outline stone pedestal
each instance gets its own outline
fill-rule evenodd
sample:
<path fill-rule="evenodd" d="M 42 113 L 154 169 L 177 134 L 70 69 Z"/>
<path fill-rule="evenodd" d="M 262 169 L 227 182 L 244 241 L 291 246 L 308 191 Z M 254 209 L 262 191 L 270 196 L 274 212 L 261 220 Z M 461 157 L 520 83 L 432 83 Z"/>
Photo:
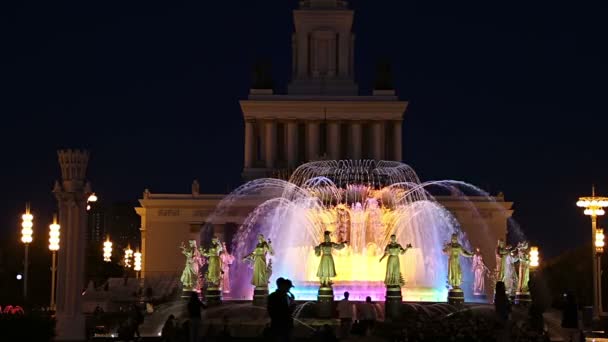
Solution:
<path fill-rule="evenodd" d="M 473 297 L 476 301 L 481 302 L 486 302 L 487 300 L 487 295 L 485 294 L 474 294 Z"/>
<path fill-rule="evenodd" d="M 267 298 L 269 293 L 268 287 L 257 287 L 254 289 L 253 304 L 253 305 L 258 306 L 266 306 L 267 302 Z"/>
<path fill-rule="evenodd" d="M 401 315 L 402 307 L 402 300 L 403 302 L 402 296 L 401 287 L 397 286 L 388 286 L 386 289 L 385 313 L 385 317 L 389 319 L 397 319 Z"/>
<path fill-rule="evenodd" d="M 317 311 L 317 316 L 320 318 L 331 318 L 333 315 L 333 307 L 334 295 L 332 287 L 320 287 L 318 292 Z"/>
<path fill-rule="evenodd" d="M 530 304 L 531 302 L 531 297 L 529 292 L 517 292 L 515 298 L 515 303 L 519 305 L 522 305 L 526 306 Z"/>
<path fill-rule="evenodd" d="M 208 287 L 205 291 L 205 299 L 206 301 L 209 306 L 218 305 L 222 303 L 221 289 L 217 287 Z"/>
<path fill-rule="evenodd" d="M 462 305 L 464 302 L 464 292 L 459 288 L 454 288 L 448 291 L 448 304 L 453 305 L 457 305 L 455 306 Z"/>

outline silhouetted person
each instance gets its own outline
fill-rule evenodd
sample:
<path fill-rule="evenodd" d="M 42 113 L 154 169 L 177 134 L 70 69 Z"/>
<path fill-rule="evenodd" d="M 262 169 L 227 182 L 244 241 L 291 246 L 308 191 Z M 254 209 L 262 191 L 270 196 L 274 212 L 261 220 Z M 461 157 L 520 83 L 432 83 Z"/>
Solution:
<path fill-rule="evenodd" d="M 531 299 L 531 303 L 528 311 L 530 328 L 536 332 L 540 332 L 544 331 L 544 319 L 543 317 L 544 307 L 536 283 L 531 280 L 528 283 L 528 287 L 530 291 Z"/>
<path fill-rule="evenodd" d="M 192 342 L 199 342 L 200 340 L 199 332 L 201 323 L 201 309 L 207 307 L 199 300 L 197 292 L 192 292 L 187 307 L 190 321 L 189 326 L 190 330 L 189 339 Z"/>
<path fill-rule="evenodd" d="M 562 314 L 562 322 L 561 326 L 568 335 L 571 341 L 576 342 L 580 341 L 580 335 L 578 315 L 578 307 L 576 297 L 572 291 L 568 291 L 565 295 L 565 303 Z"/>
<path fill-rule="evenodd" d="M 375 307 L 371 300 L 371 297 L 367 296 L 366 298 L 366 302 L 362 304 L 360 310 L 359 315 L 359 319 L 362 325 L 364 335 L 370 334 L 375 324 L 377 318 L 376 313 Z"/>
<path fill-rule="evenodd" d="M 139 329 L 139 326 L 143 323 L 144 319 L 144 315 L 143 314 L 135 304 L 134 303 L 131 307 L 131 311 L 129 316 L 129 320 L 135 335 L 139 338 L 141 337 Z"/>
<path fill-rule="evenodd" d="M 275 341 L 289 341 L 290 339 L 293 328 L 292 305 L 292 296 L 289 295 L 289 291 L 292 286 L 290 281 L 289 281 L 281 277 L 276 280 L 277 290 L 270 294 L 268 298 L 267 308 L 271 321 L 270 328 L 272 336 Z"/>
<path fill-rule="evenodd" d="M 169 342 L 175 342 L 177 339 L 177 329 L 174 315 L 171 314 L 166 321 L 162 329 L 161 335 L 162 337 L 162 341 Z"/>
<path fill-rule="evenodd" d="M 508 321 L 511 310 L 511 304 L 509 299 L 506 293 L 506 290 L 504 282 L 498 281 L 495 286 L 495 292 L 494 301 L 495 311 L 500 320 L 504 323 Z"/>
<path fill-rule="evenodd" d="M 344 294 L 344 299 L 339 302 L 337 308 L 338 314 L 340 321 L 340 337 L 343 338 L 349 337 L 348 336 L 352 327 L 353 313 L 353 304 L 349 300 L 349 293 L 347 290 Z"/>

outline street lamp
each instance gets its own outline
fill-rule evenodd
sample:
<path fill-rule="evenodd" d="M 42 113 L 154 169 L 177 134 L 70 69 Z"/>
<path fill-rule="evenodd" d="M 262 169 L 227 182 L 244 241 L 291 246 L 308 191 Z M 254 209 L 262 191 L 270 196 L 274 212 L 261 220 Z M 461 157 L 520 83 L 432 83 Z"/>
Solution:
<path fill-rule="evenodd" d="M 129 243 L 126 249 L 125 248 L 124 262 L 125 268 L 131 268 L 131 260 L 133 256 L 133 251 L 130 246 L 130 244 Z"/>
<path fill-rule="evenodd" d="M 603 253 L 605 244 L 604 241 L 604 237 L 603 229 L 596 229 L 595 238 L 595 244 L 594 242 L 596 253 Z M 598 259 L 598 263 L 600 261 L 599 257 Z M 601 266 L 599 268 L 601 271 Z"/>
<path fill-rule="evenodd" d="M 134 258 L 134 271 L 138 272 L 137 273 L 137 277 L 138 279 L 140 274 L 142 263 L 141 264 L 142 258 L 142 254 L 138 251 L 137 251 L 133 254 Z"/>
<path fill-rule="evenodd" d="M 596 241 L 597 220 L 597 216 L 601 216 L 605 214 L 604 207 L 608 207 L 608 197 L 595 196 L 595 190 L 592 186 L 592 195 L 589 197 L 580 197 L 576 204 L 579 207 L 584 208 L 584 214 L 591 217 L 592 229 L 591 231 L 592 235 L 592 241 Z M 601 298 L 601 282 L 599 264 L 599 253 L 597 253 L 595 244 L 592 243 L 593 286 L 594 301 L 593 306 L 593 317 L 598 320 L 600 312 L 603 312 Z"/>
<path fill-rule="evenodd" d="M 26 212 L 22 216 L 22 226 L 21 235 L 22 233 L 21 241 L 25 244 L 24 269 L 24 291 L 23 289 L 24 298 L 27 299 L 27 290 L 28 268 L 29 261 L 28 258 L 28 249 L 29 245 L 33 240 L 32 236 L 33 232 L 33 216 L 30 212 L 30 207 L 28 202 L 26 205 Z"/>
<path fill-rule="evenodd" d="M 109 262 L 111 261 L 112 249 L 112 243 L 110 240 L 109 236 L 108 235 L 106 240 L 103 244 L 103 258 L 105 262 Z"/>
<path fill-rule="evenodd" d="M 51 310 L 55 311 L 56 307 L 55 295 L 56 283 L 56 254 L 60 247 L 59 245 L 60 239 L 60 226 L 57 222 L 57 217 L 55 214 L 53 218 L 53 223 L 49 227 L 49 249 L 52 253 L 52 265 L 51 270 L 52 274 L 51 285 Z"/>
<path fill-rule="evenodd" d="M 529 257 L 530 259 L 530 267 L 533 268 L 537 268 L 539 265 L 540 264 L 538 247 L 532 246 L 534 247 L 530 247 Z"/>
<path fill-rule="evenodd" d="M 90 207 L 89 203 L 96 202 L 97 202 L 98 199 L 94 192 L 88 197 L 87 202 L 87 208 L 86 206 L 87 211 L 91 209 L 91 205 Z"/>

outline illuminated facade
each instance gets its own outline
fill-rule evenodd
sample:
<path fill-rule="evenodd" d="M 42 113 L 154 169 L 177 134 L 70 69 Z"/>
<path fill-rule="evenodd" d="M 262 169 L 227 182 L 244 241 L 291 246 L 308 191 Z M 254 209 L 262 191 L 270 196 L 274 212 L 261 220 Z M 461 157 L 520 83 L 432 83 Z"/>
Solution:
<path fill-rule="evenodd" d="M 372 94 L 361 96 L 353 75 L 355 35 L 351 32 L 354 14 L 345 1 L 330 0 L 302 1 L 294 14 L 295 31 L 292 38 L 293 65 L 291 82 L 287 94 L 276 94 L 262 82 L 254 82 L 249 97 L 241 102 L 245 125 L 244 165 L 243 178 L 247 180 L 279 175 L 284 177 L 304 162 L 326 159 L 345 159 L 402 160 L 402 124 L 407 102 L 399 101 L 393 89 L 384 82 L 378 82 Z M 179 250 L 180 243 L 193 239 L 204 245 L 211 235 L 219 235 L 222 240 L 230 241 L 250 213 L 267 198 L 262 193 L 239 199 L 229 211 L 210 216 L 226 195 L 200 194 L 198 182 L 194 180 L 190 194 L 158 194 L 145 190 L 136 211 L 141 217 L 142 277 L 179 276 L 185 261 Z M 507 221 L 512 213 L 512 203 L 505 201 L 501 194 L 493 198 L 463 196 L 436 196 L 437 201 L 452 213 L 466 231 L 472 246 L 481 246 L 484 259 L 489 268 L 495 268 L 494 248 L 497 239 L 506 237 Z M 340 207 L 336 206 L 314 214 L 337 236 Z M 357 270 L 349 268 L 353 259 L 337 255 L 336 262 L 341 277 L 348 279 L 358 278 Z M 361 218 L 366 221 L 379 220 L 384 232 L 389 232 L 391 223 L 391 211 L 381 207 L 379 216 Z M 371 281 L 382 281 L 385 269 L 376 260 L 364 277 Z M 311 256 L 306 278 L 315 281 L 314 269 L 319 260 Z M 411 270 L 405 270 L 404 275 L 413 276 Z M 418 258 L 414 252 L 405 258 Z M 407 259 L 401 265 L 412 264 Z M 359 261 L 367 264 L 369 259 Z"/>

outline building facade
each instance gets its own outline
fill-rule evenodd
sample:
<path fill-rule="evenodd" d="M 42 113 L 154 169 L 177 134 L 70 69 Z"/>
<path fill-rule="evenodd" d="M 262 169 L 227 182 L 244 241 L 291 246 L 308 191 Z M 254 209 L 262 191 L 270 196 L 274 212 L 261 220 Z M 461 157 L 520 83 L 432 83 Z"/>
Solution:
<path fill-rule="evenodd" d="M 292 39 L 292 79 L 286 94 L 275 94 L 269 83 L 255 80 L 248 98 L 240 102 L 245 123 L 245 150 L 243 176 L 245 180 L 288 174 L 302 163 L 322 159 L 347 159 L 402 160 L 402 125 L 407 103 L 399 100 L 389 82 L 379 81 L 371 94 L 361 96 L 353 75 L 355 35 L 351 32 L 354 14 L 345 1 L 331 0 L 303 0 L 293 14 L 295 30 Z M 227 242 L 249 214 L 265 198 L 253 196 L 236 201 L 229 212 L 213 212 L 226 195 L 200 194 L 198 182 L 194 180 L 191 194 L 156 194 L 146 190 L 136 210 L 141 217 L 141 235 L 143 258 L 143 277 L 176 276 L 182 271 L 185 261 L 178 247 L 191 239 L 204 243 L 205 235 L 215 234 Z M 486 246 L 482 251 L 488 267 L 494 267 L 495 262 L 493 250 L 497 239 L 506 237 L 507 222 L 512 213 L 512 204 L 502 198 L 443 196 L 436 199 L 459 220 L 473 246 Z"/>

